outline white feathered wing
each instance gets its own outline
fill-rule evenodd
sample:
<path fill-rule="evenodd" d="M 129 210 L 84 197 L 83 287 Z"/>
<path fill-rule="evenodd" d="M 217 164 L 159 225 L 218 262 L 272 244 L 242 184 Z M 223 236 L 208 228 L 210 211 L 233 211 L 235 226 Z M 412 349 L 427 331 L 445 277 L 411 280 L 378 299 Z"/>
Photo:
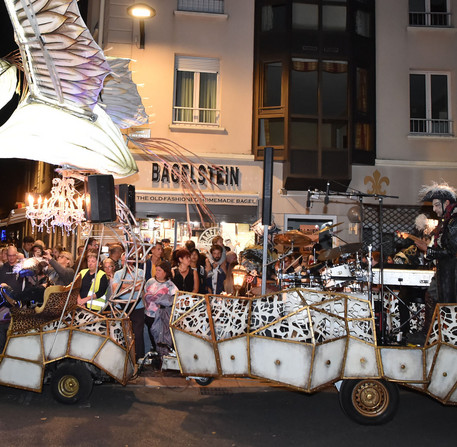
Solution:
<path fill-rule="evenodd" d="M 29 85 L 30 93 L 0 130 L 0 158 L 23 158 L 43 161 L 54 164 L 72 166 L 77 168 L 120 177 L 131 175 L 138 171 L 136 164 L 119 130 L 108 116 L 97 104 L 105 76 L 111 71 L 102 51 L 95 42 L 82 20 L 75 0 L 52 0 L 20 1 L 4 0 L 16 34 L 15 38 L 22 55 L 25 74 Z"/>

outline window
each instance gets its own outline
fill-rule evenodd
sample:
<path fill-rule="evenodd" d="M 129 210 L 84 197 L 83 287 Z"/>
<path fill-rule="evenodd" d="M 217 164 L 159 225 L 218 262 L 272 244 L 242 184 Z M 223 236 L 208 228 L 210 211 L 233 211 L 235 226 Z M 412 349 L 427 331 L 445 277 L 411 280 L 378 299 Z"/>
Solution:
<path fill-rule="evenodd" d="M 264 118 L 260 119 L 259 128 L 259 145 L 264 146 L 284 146 L 284 118 Z"/>
<path fill-rule="evenodd" d="M 282 65 L 279 61 L 275 63 L 269 63 L 265 64 L 264 77 L 264 86 L 263 107 L 276 107 L 281 106 L 282 101 L 281 98 L 282 70 Z"/>
<path fill-rule="evenodd" d="M 219 63 L 219 59 L 209 58 L 201 58 L 181 56 L 176 56 L 175 67 L 175 85 L 173 122 L 182 124 L 215 125 L 220 126 L 220 111 L 218 107 Z"/>
<path fill-rule="evenodd" d="M 329 1 L 324 1 L 321 7 L 315 2 L 292 2 L 292 28 L 298 30 L 319 30 L 319 10 L 321 15 L 322 27 L 323 31 L 333 31 L 342 32 L 346 31 L 347 11 L 345 0 L 327 0 Z"/>
<path fill-rule="evenodd" d="M 283 166 L 284 183 L 287 189 L 303 189 L 302 181 L 306 178 L 306 185 L 321 189 L 323 179 L 337 179 L 344 183 L 351 178 L 351 163 L 364 164 L 375 164 L 375 84 L 374 80 L 375 60 L 375 0 L 255 0 L 255 40 L 254 115 L 253 152 L 257 160 L 263 159 L 264 147 L 273 146 L 275 160 L 285 162 Z"/>
<path fill-rule="evenodd" d="M 347 165 L 348 153 L 348 111 L 347 98 L 348 94 L 347 79 L 347 73 L 348 65 L 346 61 L 322 61 L 300 58 L 292 58 L 290 74 L 290 94 L 289 107 L 291 118 L 289 129 L 289 142 L 292 174 L 306 171 L 307 175 L 318 170 L 319 155 L 320 150 L 322 163 L 321 171 L 323 175 L 335 175 L 330 172 L 333 167 L 337 170 Z M 306 160 L 306 169 L 302 164 Z M 336 158 L 338 163 L 332 163 Z"/>
<path fill-rule="evenodd" d="M 409 0 L 409 24 L 413 26 L 444 27 L 450 27 L 450 15 L 448 7 L 448 0 Z"/>
<path fill-rule="evenodd" d="M 348 114 L 347 103 L 347 74 L 348 66 L 347 62 L 341 61 L 322 61 L 321 88 L 321 96 L 323 115 L 324 117 L 339 118 L 343 118 L 347 119 Z"/>
<path fill-rule="evenodd" d="M 287 17 L 286 13 L 287 9 L 285 4 L 280 4 L 276 5 L 268 5 L 262 7 L 262 23 L 261 27 L 262 31 L 285 31 L 286 27 Z"/>
<path fill-rule="evenodd" d="M 369 152 L 372 146 L 372 127 L 370 123 L 369 114 L 370 107 L 369 102 L 370 97 L 369 94 L 369 73 L 367 69 L 360 67 L 356 67 L 356 80 L 355 101 L 356 105 L 355 122 L 355 137 L 354 146 L 355 150 Z"/>
<path fill-rule="evenodd" d="M 361 10 L 357 10 L 355 17 L 355 31 L 358 35 L 369 38 L 371 37 L 371 17 L 369 12 Z"/>
<path fill-rule="evenodd" d="M 317 4 L 310 4 L 298 3 L 294 2 L 292 5 L 292 25 L 293 29 L 312 30 L 318 30 L 318 14 L 319 9 Z"/>
<path fill-rule="evenodd" d="M 290 109 L 293 114 L 308 115 L 317 116 L 318 110 L 318 61 L 298 58 L 292 58 L 292 62 L 290 76 L 290 89 L 291 93 L 290 98 Z"/>
<path fill-rule="evenodd" d="M 329 31 L 346 31 L 346 5 L 323 4 L 322 9 L 322 25 L 324 30 Z"/>
<path fill-rule="evenodd" d="M 412 73 L 410 76 L 410 132 L 416 134 L 442 134 L 447 135 L 452 134 L 452 121 L 450 121 L 449 113 L 448 74 L 424 73 Z"/>
<path fill-rule="evenodd" d="M 198 12 L 224 14 L 224 0 L 178 0 L 178 5 L 177 9 L 181 11 L 187 11 Z"/>

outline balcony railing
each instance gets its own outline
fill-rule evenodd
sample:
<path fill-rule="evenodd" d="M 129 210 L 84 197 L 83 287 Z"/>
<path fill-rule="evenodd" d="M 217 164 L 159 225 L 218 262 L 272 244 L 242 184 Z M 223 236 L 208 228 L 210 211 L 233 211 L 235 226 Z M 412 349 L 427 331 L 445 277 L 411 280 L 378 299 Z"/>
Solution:
<path fill-rule="evenodd" d="M 451 27 L 451 13 L 447 12 L 409 12 L 409 23 L 411 26 L 424 27 Z"/>
<path fill-rule="evenodd" d="M 224 0 L 178 0 L 178 5 L 177 9 L 180 11 L 189 11 L 194 12 L 209 13 L 224 14 Z"/>
<path fill-rule="evenodd" d="M 453 135 L 453 122 L 449 120 L 429 119 L 410 119 L 410 133 L 418 135 Z"/>
<path fill-rule="evenodd" d="M 216 109 L 202 108 L 198 108 L 182 107 L 174 106 L 173 111 L 173 124 L 183 124 L 203 126 L 220 126 L 220 110 Z"/>

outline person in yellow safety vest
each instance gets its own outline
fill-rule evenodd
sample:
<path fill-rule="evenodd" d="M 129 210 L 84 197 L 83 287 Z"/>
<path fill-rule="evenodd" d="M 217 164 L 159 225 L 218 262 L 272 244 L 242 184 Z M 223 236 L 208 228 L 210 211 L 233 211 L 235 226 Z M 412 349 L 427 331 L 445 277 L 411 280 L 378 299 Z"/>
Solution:
<path fill-rule="evenodd" d="M 81 306 L 86 306 L 87 308 L 97 312 L 101 311 L 105 307 L 106 301 L 105 294 L 109 284 L 106 274 L 101 270 L 97 270 L 97 252 L 87 252 L 87 260 L 88 268 L 81 270 L 80 274 L 82 279 L 79 297 L 78 298 L 78 304 Z"/>

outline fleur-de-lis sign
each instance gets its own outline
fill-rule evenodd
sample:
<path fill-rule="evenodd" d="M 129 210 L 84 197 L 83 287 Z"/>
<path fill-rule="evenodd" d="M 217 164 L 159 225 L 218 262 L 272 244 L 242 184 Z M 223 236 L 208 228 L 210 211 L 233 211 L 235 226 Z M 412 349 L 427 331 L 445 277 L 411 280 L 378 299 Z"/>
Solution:
<path fill-rule="evenodd" d="M 382 177 L 381 178 L 381 174 L 378 170 L 374 170 L 372 178 L 371 176 L 366 176 L 364 180 L 364 184 L 367 185 L 368 183 L 372 183 L 372 188 L 366 192 L 369 194 L 376 194 L 385 195 L 386 191 L 382 189 L 381 190 L 383 182 L 387 187 L 390 183 L 390 182 L 389 178 L 384 176 Z"/>

